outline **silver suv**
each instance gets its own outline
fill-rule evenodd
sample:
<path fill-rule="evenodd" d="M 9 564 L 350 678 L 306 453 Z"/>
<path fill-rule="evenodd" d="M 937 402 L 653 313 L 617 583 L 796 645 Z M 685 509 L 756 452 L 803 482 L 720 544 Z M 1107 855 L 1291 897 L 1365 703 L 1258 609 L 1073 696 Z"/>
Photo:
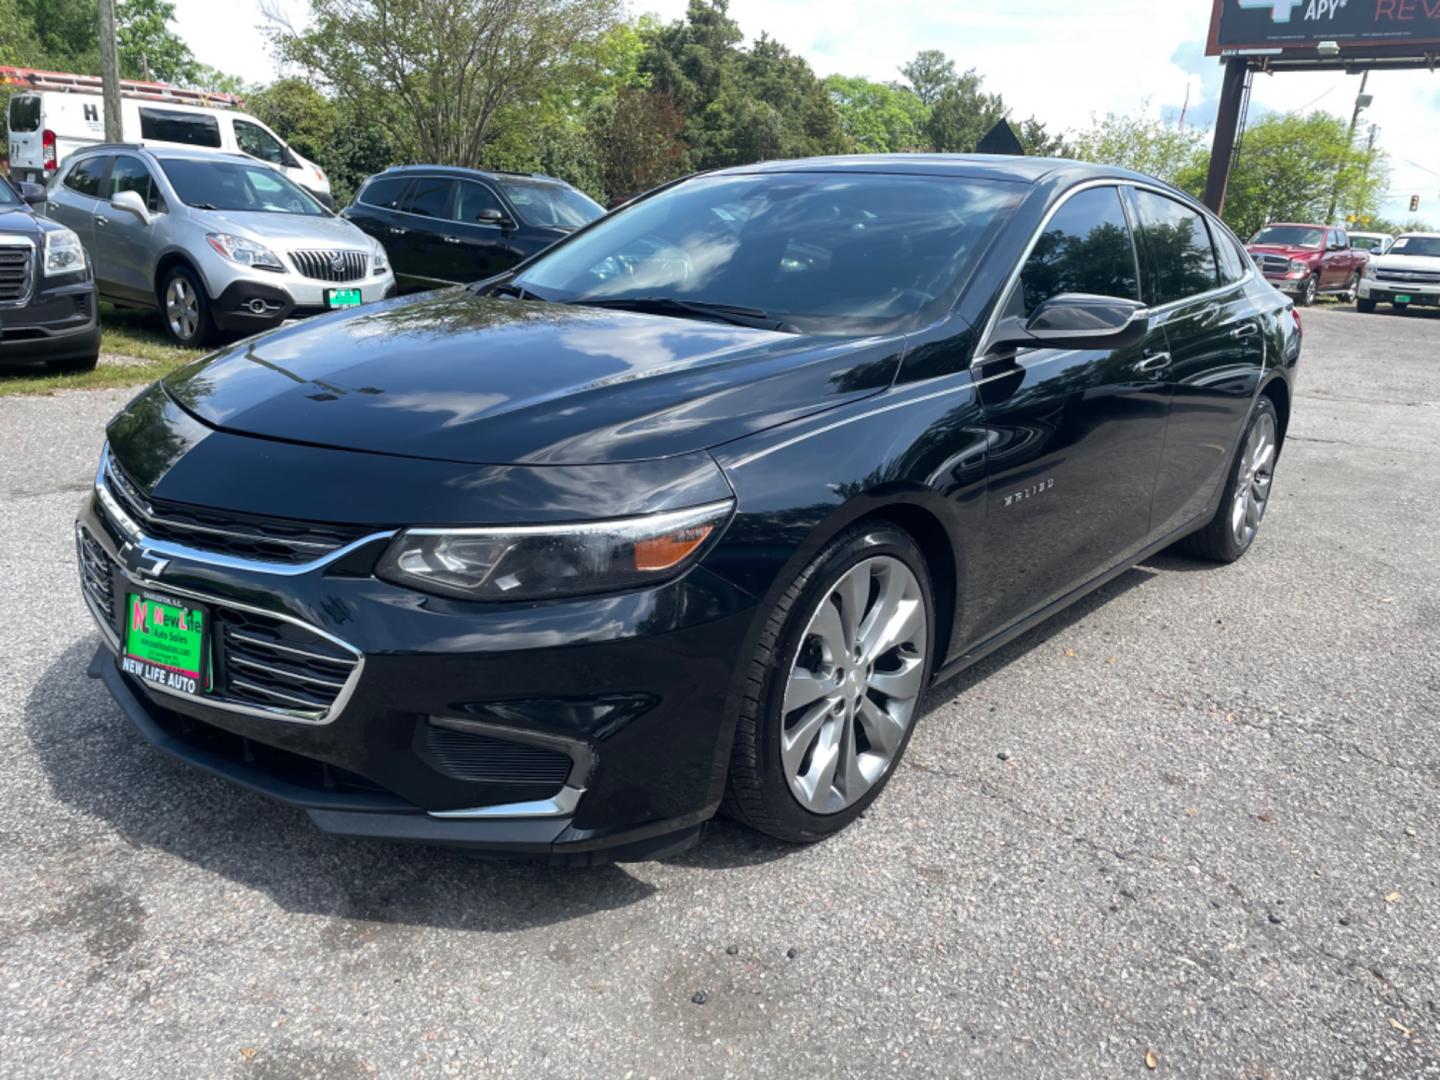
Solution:
<path fill-rule="evenodd" d="M 337 217 L 281 173 L 248 157 L 201 150 L 149 148 L 119 144 L 91 146 L 68 157 L 48 184 L 45 214 L 77 232 L 90 255 L 101 296 L 118 304 L 156 308 L 173 338 L 187 346 L 205 345 L 221 335 L 249 335 L 292 318 L 381 299 L 394 291 L 394 280 L 384 248 L 347 221 Z"/>

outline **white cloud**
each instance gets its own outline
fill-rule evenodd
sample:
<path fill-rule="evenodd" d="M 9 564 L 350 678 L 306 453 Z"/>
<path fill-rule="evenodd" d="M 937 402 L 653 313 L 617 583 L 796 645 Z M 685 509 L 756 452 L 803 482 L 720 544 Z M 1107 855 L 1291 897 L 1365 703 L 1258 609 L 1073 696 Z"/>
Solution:
<path fill-rule="evenodd" d="M 1218 61 L 1193 59 L 1207 31 L 1210 5 L 1203 0 L 1111 0 L 1090 4 L 1061 0 L 887 0 L 732 0 L 730 12 L 750 38 L 764 31 L 807 58 L 819 74 L 854 74 L 882 80 L 899 78 L 897 68 L 923 48 L 941 48 L 963 69 L 974 66 L 1022 117 L 1033 114 L 1055 128 L 1083 126 L 1093 114 L 1180 106 L 1188 91 L 1193 116 L 1208 116 L 1218 92 Z M 1391 154 L 1393 174 L 1387 217 L 1406 217 L 1410 194 L 1422 196 L 1422 214 L 1440 220 L 1440 143 L 1433 136 L 1440 119 L 1440 76 L 1424 71 L 1372 74 L 1369 88 L 1376 101 L 1362 119 L 1362 134 L 1371 122 L 1379 126 L 1379 144 Z M 258 83 L 274 78 L 277 71 L 260 27 L 264 21 L 260 0 L 176 0 L 177 28 L 201 61 Z M 1359 78 L 1323 73 L 1256 77 L 1252 109 L 1282 111 L 1316 106 L 1349 117 Z M 667 20 L 683 17 L 688 0 L 630 0 L 632 13 L 652 12 Z M 308 8 L 307 0 L 267 0 L 300 25 Z"/>

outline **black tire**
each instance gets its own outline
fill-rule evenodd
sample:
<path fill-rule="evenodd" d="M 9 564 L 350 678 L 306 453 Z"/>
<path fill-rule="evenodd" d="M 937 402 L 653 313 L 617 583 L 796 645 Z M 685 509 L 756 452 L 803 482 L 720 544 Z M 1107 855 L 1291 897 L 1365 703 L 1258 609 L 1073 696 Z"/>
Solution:
<path fill-rule="evenodd" d="M 1358 312 L 1367 314 L 1376 312 L 1377 303 L 1374 299 L 1356 298 L 1356 308 Z"/>
<path fill-rule="evenodd" d="M 1253 545 L 1254 535 L 1244 542 L 1238 541 L 1232 523 L 1237 487 L 1241 480 L 1245 464 L 1245 451 L 1254 430 L 1267 417 L 1277 433 L 1275 455 L 1279 453 L 1278 432 L 1280 418 L 1269 396 L 1261 395 L 1257 401 L 1235 452 L 1220 503 L 1214 516 L 1204 527 L 1179 542 L 1177 546 L 1183 553 L 1202 560 L 1228 564 L 1237 561 Z M 1273 494 L 1273 471 L 1271 485 Z"/>
<path fill-rule="evenodd" d="M 1407 312 L 1409 307 L 1409 303 L 1401 303 L 1397 302 L 1392 304 L 1393 311 L 1399 314 L 1403 314 Z"/>
<path fill-rule="evenodd" d="M 1360 272 L 1356 271 L 1350 278 L 1342 298 L 1345 302 L 1354 301 L 1358 299 L 1361 276 Z"/>
<path fill-rule="evenodd" d="M 804 568 L 778 601 L 767 620 L 746 673 L 722 813 L 774 838 L 799 844 L 817 841 L 839 832 L 864 812 L 884 788 L 900 763 L 919 717 L 918 706 L 887 769 L 860 798 L 836 813 L 817 814 L 801 806 L 783 772 L 780 751 L 785 686 L 800 649 L 810 615 L 847 572 L 865 560 L 888 555 L 903 562 L 918 580 L 929 626 L 921 686 L 927 686 L 932 672 L 935 626 L 932 587 L 925 558 L 911 536 L 888 522 L 862 522 L 841 533 Z"/>
<path fill-rule="evenodd" d="M 217 337 L 211 309 L 211 301 L 197 273 L 187 265 L 177 265 L 169 270 L 162 281 L 158 295 L 160 316 L 167 332 L 176 343 L 186 347 L 199 348 L 211 344 Z M 193 320 L 172 317 L 170 302 L 172 286 L 177 280 L 183 282 L 193 296 L 196 312 Z"/>
<path fill-rule="evenodd" d="M 1313 305 L 1318 295 L 1319 283 L 1318 276 L 1312 275 L 1306 282 L 1304 287 L 1297 300 L 1300 306 L 1309 307 Z"/>

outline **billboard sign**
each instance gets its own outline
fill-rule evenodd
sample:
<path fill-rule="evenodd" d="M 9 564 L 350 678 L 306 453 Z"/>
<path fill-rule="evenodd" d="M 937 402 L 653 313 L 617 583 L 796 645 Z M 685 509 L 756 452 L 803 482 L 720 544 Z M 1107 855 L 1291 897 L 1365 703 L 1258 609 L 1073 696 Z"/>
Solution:
<path fill-rule="evenodd" d="M 1207 54 L 1222 55 L 1243 51 L 1313 52 L 1321 42 L 1336 42 L 1345 56 L 1392 55 L 1397 51 L 1433 52 L 1440 49 L 1440 0 L 1215 0 Z"/>

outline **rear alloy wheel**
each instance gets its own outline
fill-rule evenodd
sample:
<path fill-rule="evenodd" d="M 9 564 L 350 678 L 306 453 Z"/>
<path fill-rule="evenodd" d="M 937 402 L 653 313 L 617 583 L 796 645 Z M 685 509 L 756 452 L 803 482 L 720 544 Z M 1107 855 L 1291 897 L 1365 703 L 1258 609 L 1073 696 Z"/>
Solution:
<path fill-rule="evenodd" d="M 1190 554 L 1214 561 L 1227 563 L 1237 561 L 1251 546 L 1265 516 L 1273 485 L 1274 470 L 1279 451 L 1278 418 L 1273 402 L 1263 394 L 1257 401 L 1232 466 L 1230 475 L 1217 512 L 1208 525 L 1180 542 L 1180 548 Z"/>
<path fill-rule="evenodd" d="M 870 525 L 843 533 L 805 570 L 778 603 L 763 633 L 736 734 L 726 805 L 727 812 L 762 832 L 789 841 L 814 841 L 841 830 L 877 797 L 907 746 L 920 697 L 929 679 L 933 610 L 924 558 L 908 535 L 890 525 Z"/>
<path fill-rule="evenodd" d="M 1306 282 L 1299 298 L 1300 304 L 1305 307 L 1313 306 L 1318 294 L 1318 277 L 1312 275 Z"/>
<path fill-rule="evenodd" d="M 210 303 L 196 274 L 186 266 L 176 266 L 166 277 L 161 291 L 162 316 L 167 330 L 175 341 L 183 346 L 198 347 L 208 344 L 214 335 L 210 312 Z"/>
<path fill-rule="evenodd" d="M 1359 286 L 1361 276 L 1358 270 L 1351 277 L 1342 298 L 1343 302 L 1351 302 L 1358 300 Z"/>

